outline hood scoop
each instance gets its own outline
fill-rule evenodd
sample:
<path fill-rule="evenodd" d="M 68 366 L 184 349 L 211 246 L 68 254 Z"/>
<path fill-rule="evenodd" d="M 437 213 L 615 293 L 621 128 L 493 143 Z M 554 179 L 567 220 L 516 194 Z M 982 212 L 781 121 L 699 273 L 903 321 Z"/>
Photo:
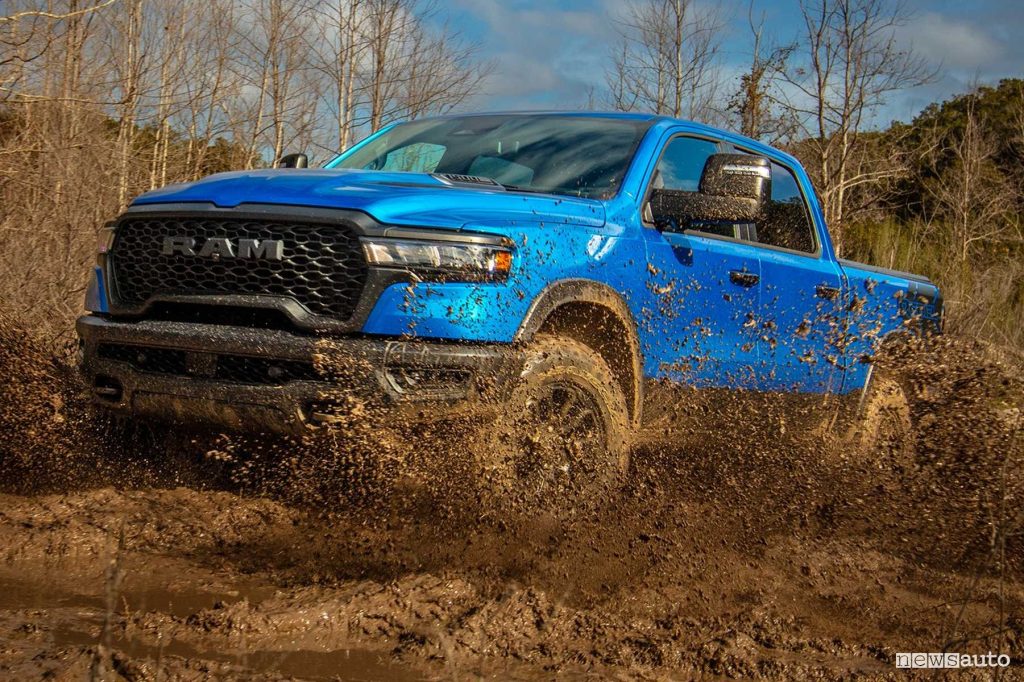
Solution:
<path fill-rule="evenodd" d="M 502 185 L 496 181 L 490 178 L 479 176 L 461 174 L 445 173 L 432 173 L 431 176 L 447 185 L 456 186 L 478 186 L 482 185 L 497 189 L 505 189 Z"/>

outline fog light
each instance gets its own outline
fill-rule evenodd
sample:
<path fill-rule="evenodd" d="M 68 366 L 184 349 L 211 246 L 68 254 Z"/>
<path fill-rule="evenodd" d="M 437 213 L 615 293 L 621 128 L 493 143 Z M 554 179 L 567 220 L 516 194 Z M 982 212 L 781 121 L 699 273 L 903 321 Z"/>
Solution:
<path fill-rule="evenodd" d="M 387 369 L 387 375 L 394 388 L 403 393 L 432 392 L 442 392 L 467 390 L 472 374 L 466 370 L 456 369 L 406 367 L 393 367 Z"/>
<path fill-rule="evenodd" d="M 123 389 L 121 383 L 116 379 L 102 375 L 95 377 L 93 391 L 95 395 L 109 402 L 119 402 L 123 395 Z"/>

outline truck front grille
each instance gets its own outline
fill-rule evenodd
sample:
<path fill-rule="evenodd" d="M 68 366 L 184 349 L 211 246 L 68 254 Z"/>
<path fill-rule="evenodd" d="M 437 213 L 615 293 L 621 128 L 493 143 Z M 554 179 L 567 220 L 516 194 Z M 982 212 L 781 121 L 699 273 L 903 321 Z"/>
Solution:
<path fill-rule="evenodd" d="M 110 258 L 110 269 L 118 303 L 130 307 L 140 306 L 156 296 L 209 296 L 262 295 L 292 298 L 314 315 L 346 320 L 353 314 L 366 281 L 368 270 L 358 237 L 344 222 L 329 225 L 273 220 L 194 216 L 166 217 L 128 216 L 120 221 Z M 241 239 L 282 241 L 282 259 L 227 257 L 216 258 L 164 252 L 164 242 L 167 237 L 193 239 L 198 248 L 210 239 L 227 239 L 237 245 Z"/>

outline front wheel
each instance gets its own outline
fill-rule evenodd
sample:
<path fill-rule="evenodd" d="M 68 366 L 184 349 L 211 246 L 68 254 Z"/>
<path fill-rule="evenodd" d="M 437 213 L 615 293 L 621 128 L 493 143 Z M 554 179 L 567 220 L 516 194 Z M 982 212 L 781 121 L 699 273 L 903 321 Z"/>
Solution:
<path fill-rule="evenodd" d="M 496 507 L 516 507 L 523 511 L 547 510 L 558 516 L 572 515 L 618 493 L 629 467 L 629 424 L 626 398 L 616 378 L 602 357 L 586 345 L 570 338 L 542 334 L 527 349 L 518 382 L 498 419 L 490 426 L 478 458 L 481 464 L 485 499 Z"/>

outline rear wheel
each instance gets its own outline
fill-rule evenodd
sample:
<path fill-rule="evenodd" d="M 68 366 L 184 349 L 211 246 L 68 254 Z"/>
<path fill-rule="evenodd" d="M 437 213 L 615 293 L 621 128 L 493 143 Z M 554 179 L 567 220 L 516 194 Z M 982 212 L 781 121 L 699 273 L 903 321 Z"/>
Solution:
<path fill-rule="evenodd" d="M 629 465 L 627 400 L 608 365 L 598 353 L 574 339 L 543 335 L 528 347 L 519 381 L 500 416 L 488 431 L 478 458 L 482 467 L 484 494 L 488 503 L 500 507 L 516 507 L 524 511 L 548 510 L 558 516 L 571 515 L 619 492 Z"/>
<path fill-rule="evenodd" d="M 903 387 L 895 378 L 885 371 L 874 368 L 869 378 L 856 418 L 847 432 L 846 440 L 857 458 L 891 459 L 891 463 L 905 469 L 912 461 L 911 434 L 912 426 L 910 404 Z"/>

